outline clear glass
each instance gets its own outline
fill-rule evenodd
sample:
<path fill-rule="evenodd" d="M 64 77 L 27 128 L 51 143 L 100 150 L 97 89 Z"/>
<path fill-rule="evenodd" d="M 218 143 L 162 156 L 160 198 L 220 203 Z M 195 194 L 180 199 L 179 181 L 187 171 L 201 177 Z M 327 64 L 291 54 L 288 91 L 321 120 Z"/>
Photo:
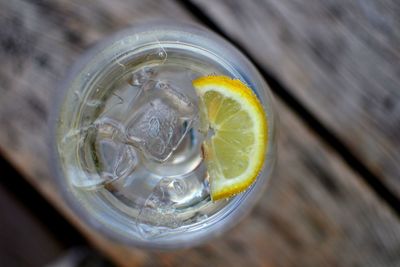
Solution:
<path fill-rule="evenodd" d="M 196 245 L 229 229 L 247 214 L 265 188 L 271 174 L 276 156 L 275 133 L 275 113 L 269 88 L 253 65 L 235 48 L 222 38 L 199 26 L 163 22 L 140 26 L 117 33 L 88 51 L 73 67 L 71 72 L 61 88 L 53 113 L 53 141 L 52 152 L 58 185 L 63 196 L 79 217 L 96 230 L 117 241 L 138 247 L 162 249 L 172 249 Z M 209 194 L 208 175 L 201 153 L 201 143 L 207 137 L 198 130 L 201 126 L 197 97 L 190 82 L 197 77 L 211 74 L 225 75 L 242 80 L 254 91 L 265 109 L 268 126 L 268 143 L 264 165 L 255 183 L 243 193 L 229 199 L 212 202 Z"/>

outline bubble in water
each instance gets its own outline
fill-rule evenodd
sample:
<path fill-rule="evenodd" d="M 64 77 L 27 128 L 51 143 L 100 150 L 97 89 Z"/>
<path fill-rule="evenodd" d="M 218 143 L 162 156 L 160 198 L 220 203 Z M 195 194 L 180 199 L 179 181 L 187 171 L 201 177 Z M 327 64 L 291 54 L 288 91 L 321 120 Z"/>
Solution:
<path fill-rule="evenodd" d="M 167 59 L 167 54 L 165 50 L 163 48 L 162 50 L 158 52 L 158 57 L 159 57 L 163 60 L 162 64 L 163 62 L 164 64 Z"/>
<path fill-rule="evenodd" d="M 134 145 L 140 148 L 144 155 L 148 158 L 161 162 L 165 161 L 179 145 L 183 138 L 190 128 L 196 116 L 196 107 L 189 98 L 184 95 L 167 82 L 160 82 L 150 81 L 143 86 L 135 100 L 135 109 L 128 119 L 127 126 L 127 136 L 129 141 Z"/>

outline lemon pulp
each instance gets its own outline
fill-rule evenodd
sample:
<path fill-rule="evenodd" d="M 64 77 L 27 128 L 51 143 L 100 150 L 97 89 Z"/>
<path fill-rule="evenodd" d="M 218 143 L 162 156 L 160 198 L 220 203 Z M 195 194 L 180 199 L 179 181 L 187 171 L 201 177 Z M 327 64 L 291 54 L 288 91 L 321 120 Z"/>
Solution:
<path fill-rule="evenodd" d="M 204 130 L 210 130 L 213 134 L 203 143 L 204 155 L 210 177 L 210 192 L 213 200 L 230 197 L 246 190 L 256 179 L 264 163 L 268 140 L 267 118 L 260 102 L 251 89 L 241 81 L 224 76 L 207 76 L 198 78 L 193 81 L 193 85 L 200 99 L 200 106 L 202 106 L 202 111 L 200 115 Z"/>

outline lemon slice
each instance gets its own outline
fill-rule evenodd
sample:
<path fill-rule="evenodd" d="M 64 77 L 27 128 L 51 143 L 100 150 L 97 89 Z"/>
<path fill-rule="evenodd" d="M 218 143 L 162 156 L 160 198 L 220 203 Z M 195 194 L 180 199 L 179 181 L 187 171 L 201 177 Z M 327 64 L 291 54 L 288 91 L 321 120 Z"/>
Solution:
<path fill-rule="evenodd" d="M 262 106 L 258 99 L 251 89 L 239 80 L 233 79 L 223 76 L 205 76 L 194 80 L 193 85 L 200 99 L 200 106 L 203 106 L 203 110 L 200 114 L 202 121 L 208 121 L 207 129 L 211 136 L 203 144 L 205 160 L 210 177 L 210 188 L 212 200 L 216 200 L 233 196 L 246 190 L 255 180 L 263 165 L 268 138 L 267 127 L 267 120 Z"/>

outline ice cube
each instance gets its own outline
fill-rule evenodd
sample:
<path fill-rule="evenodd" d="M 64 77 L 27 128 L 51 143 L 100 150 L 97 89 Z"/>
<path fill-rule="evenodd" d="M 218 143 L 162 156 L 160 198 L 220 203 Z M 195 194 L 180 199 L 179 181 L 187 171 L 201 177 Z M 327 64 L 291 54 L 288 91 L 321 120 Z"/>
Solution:
<path fill-rule="evenodd" d="M 82 168 L 85 172 L 75 176 L 72 181 L 75 186 L 85 189 L 93 189 L 128 175 L 133 172 L 138 162 L 135 149 L 131 146 L 125 143 L 124 139 L 123 126 L 118 122 L 108 118 L 103 118 L 94 122 L 92 126 L 85 130 L 85 137 L 79 148 L 78 152 L 80 155 Z"/>
<path fill-rule="evenodd" d="M 147 199 L 139 213 L 137 225 L 139 232 L 144 238 L 153 237 L 168 233 L 171 230 L 179 227 L 182 223 L 178 218 L 176 209 L 174 205 L 176 203 L 171 198 L 171 194 L 175 193 L 176 180 L 169 178 L 162 178 Z M 185 189 L 179 188 L 179 192 Z"/>
<path fill-rule="evenodd" d="M 149 81 L 141 87 L 141 89 L 136 97 L 131 114 L 127 119 L 127 137 L 129 141 L 141 150 L 146 157 L 161 162 L 165 161 L 179 145 L 185 135 L 191 127 L 197 115 L 197 108 L 193 101 L 179 91 L 171 82 L 165 81 Z"/>

